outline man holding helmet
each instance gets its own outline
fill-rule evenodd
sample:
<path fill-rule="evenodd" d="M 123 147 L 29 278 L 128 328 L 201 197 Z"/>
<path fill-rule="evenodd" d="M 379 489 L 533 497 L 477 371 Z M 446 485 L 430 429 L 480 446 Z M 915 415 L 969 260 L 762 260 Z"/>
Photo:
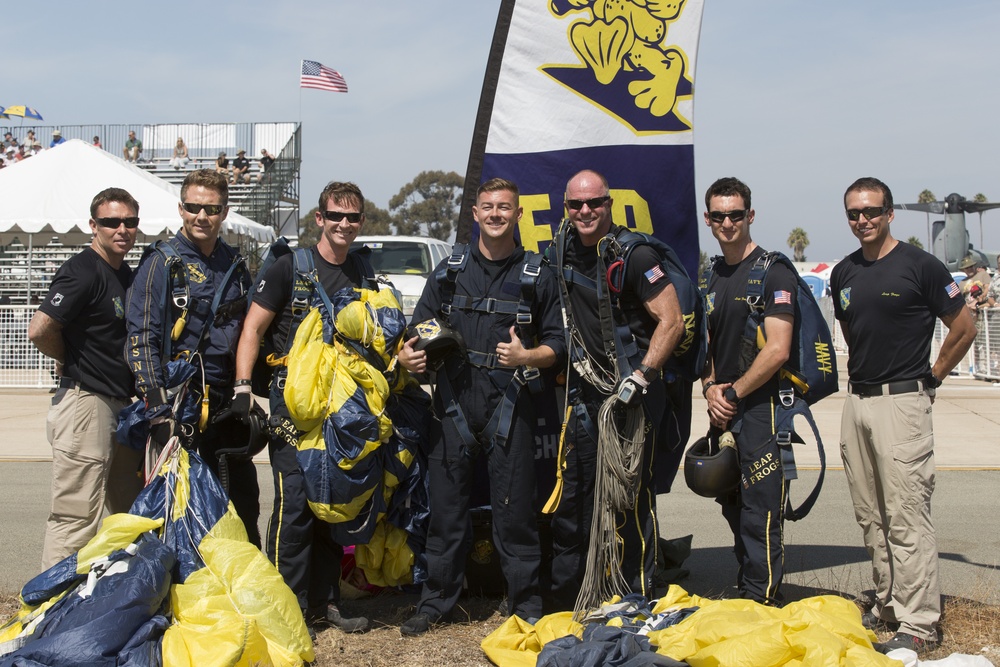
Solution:
<path fill-rule="evenodd" d="M 748 348 L 744 333 L 748 319 L 747 286 L 751 270 L 765 251 L 751 239 L 750 226 L 754 220 L 750 189 L 736 178 L 721 178 L 706 191 L 704 221 L 719 242 L 724 258 L 714 263 L 707 287 L 706 306 L 709 335 L 709 356 L 702 382 L 711 424 L 710 440 L 731 431 L 736 442 L 742 484 L 717 498 L 733 532 L 738 563 L 738 589 L 741 597 L 767 604 L 781 603 L 780 585 L 783 573 L 783 505 L 786 486 L 773 422 L 779 391 L 778 372 L 790 356 L 795 312 L 796 276 L 782 262 L 773 262 L 764 279 L 763 311 L 766 342 L 760 350 Z"/>
<path fill-rule="evenodd" d="M 480 453 L 488 457 L 495 542 L 508 589 L 508 611 L 525 619 L 541 617 L 539 578 L 541 553 L 534 507 L 535 481 L 534 403 L 543 395 L 531 391 L 541 379 L 537 369 L 553 367 L 565 352 L 564 333 L 558 305 L 558 287 L 551 272 L 541 265 L 541 257 L 525 251 L 515 239 L 515 230 L 522 213 L 516 184 L 496 177 L 479 186 L 473 214 L 479 226 L 479 239 L 471 248 L 457 243 L 451 257 L 438 267 L 434 278 L 428 280 L 412 317 L 415 328 L 441 326 L 455 330 L 469 346 L 464 351 L 456 342 L 438 370 L 428 467 L 431 515 L 426 551 L 428 574 L 416 614 L 400 627 L 403 635 L 418 636 L 451 613 L 461 592 L 466 555 L 471 544 L 470 500 L 475 459 Z M 421 334 L 408 339 L 397 358 L 413 374 L 428 370 L 428 350 L 420 349 Z"/>

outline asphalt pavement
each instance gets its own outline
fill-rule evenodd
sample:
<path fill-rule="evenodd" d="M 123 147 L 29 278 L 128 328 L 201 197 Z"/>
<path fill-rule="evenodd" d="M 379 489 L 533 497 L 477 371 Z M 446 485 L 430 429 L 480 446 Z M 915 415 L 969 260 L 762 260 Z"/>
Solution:
<path fill-rule="evenodd" d="M 933 510 L 939 546 L 942 592 L 1000 605 L 1000 428 L 1000 385 L 952 377 L 940 388 L 934 409 L 937 485 Z M 0 507 L 0 592 L 12 594 L 39 571 L 45 517 L 48 511 L 52 453 L 45 437 L 45 416 L 51 396 L 42 390 L 3 390 L 0 399 Z M 844 390 L 814 406 L 814 414 L 827 451 L 827 475 L 821 496 L 809 516 L 797 523 L 786 522 L 784 539 L 786 546 L 785 596 L 797 598 L 828 590 L 855 595 L 871 588 L 870 566 L 853 513 L 839 454 L 840 416 L 845 396 Z M 662 535 L 669 538 L 693 534 L 692 553 L 685 566 L 691 574 L 681 584 L 691 592 L 707 595 L 728 592 L 737 577 L 731 535 L 715 501 L 695 496 L 684 484 L 682 471 L 671 493 L 659 496 L 658 507 Z M 814 442 L 796 447 L 800 476 L 791 489 L 793 502 L 802 500 L 818 475 L 818 456 Z M 262 531 L 274 497 L 266 453 L 257 458 L 261 491 Z M 701 397 L 695 399 L 694 438 L 708 428 Z"/>

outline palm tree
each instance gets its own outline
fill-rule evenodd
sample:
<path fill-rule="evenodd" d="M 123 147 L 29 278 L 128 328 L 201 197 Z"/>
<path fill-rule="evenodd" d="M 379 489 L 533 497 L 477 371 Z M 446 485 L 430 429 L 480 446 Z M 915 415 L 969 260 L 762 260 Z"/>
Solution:
<path fill-rule="evenodd" d="M 791 232 L 787 241 L 788 246 L 793 250 L 793 261 L 800 262 L 805 262 L 806 260 L 804 253 L 805 248 L 809 245 L 809 241 L 807 233 L 801 227 L 796 227 Z"/>
<path fill-rule="evenodd" d="M 916 236 L 912 236 L 907 239 L 907 243 L 908 243 L 922 250 L 924 247 L 920 240 Z"/>
<path fill-rule="evenodd" d="M 978 193 L 974 196 L 973 201 L 977 203 L 987 203 L 988 201 L 987 197 L 982 193 Z M 980 236 L 980 247 L 984 246 L 983 245 L 982 211 L 977 212 L 979 216 Z"/>

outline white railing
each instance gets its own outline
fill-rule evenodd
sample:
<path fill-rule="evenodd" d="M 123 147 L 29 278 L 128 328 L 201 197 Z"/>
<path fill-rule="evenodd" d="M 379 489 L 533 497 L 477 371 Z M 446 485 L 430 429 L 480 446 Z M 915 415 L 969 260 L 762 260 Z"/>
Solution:
<path fill-rule="evenodd" d="M 0 306 L 0 387 L 49 388 L 55 386 L 55 361 L 41 354 L 28 339 L 28 324 L 37 306 L 11 305 L 13 306 Z"/>

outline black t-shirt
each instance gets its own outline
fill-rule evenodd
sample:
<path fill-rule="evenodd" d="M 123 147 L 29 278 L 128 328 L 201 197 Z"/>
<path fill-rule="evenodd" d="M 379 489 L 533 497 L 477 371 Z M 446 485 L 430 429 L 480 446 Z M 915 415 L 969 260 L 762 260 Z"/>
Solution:
<path fill-rule="evenodd" d="M 254 297 L 254 302 L 267 310 L 278 314 L 270 329 L 275 349 L 285 350 L 285 343 L 292 318 L 291 304 L 294 276 L 294 256 L 291 252 L 275 261 L 258 285 L 258 290 Z M 325 260 L 315 246 L 310 249 L 320 282 L 327 294 L 331 296 L 343 288 L 362 287 L 362 274 L 355 253 L 351 252 L 343 265 L 334 264 Z"/>
<path fill-rule="evenodd" d="M 730 265 L 721 260 L 716 266 L 709 284 L 706 304 L 710 342 L 710 353 L 713 364 L 715 381 L 721 383 L 731 383 L 740 377 L 740 351 L 742 338 L 750 312 L 746 302 L 747 283 L 754 262 L 767 251 L 758 246 L 740 264 Z M 782 314 L 794 315 L 794 306 L 797 295 L 797 278 L 786 265 L 775 262 L 767 269 L 763 292 L 765 318 Z"/>
<path fill-rule="evenodd" d="M 245 157 L 238 157 L 234 159 L 233 164 L 234 169 L 248 169 L 250 165 L 249 160 Z"/>
<path fill-rule="evenodd" d="M 930 254 L 907 243 L 899 242 L 886 256 L 873 262 L 865 260 L 860 249 L 837 264 L 830 275 L 836 317 L 846 324 L 849 334 L 849 351 L 848 372 L 851 381 L 864 384 L 879 384 L 923 378 L 930 373 L 930 352 L 936 318 L 946 315 L 963 306 L 964 300 L 958 286 L 942 262 Z"/>
<path fill-rule="evenodd" d="M 118 270 L 113 269 L 93 248 L 87 248 L 64 263 L 56 273 L 49 290 L 39 309 L 63 326 L 62 334 L 65 348 L 64 375 L 80 383 L 86 391 L 124 399 L 132 395 L 132 377 L 123 352 L 126 344 L 125 298 L 132 276 L 132 269 L 124 262 Z"/>
<path fill-rule="evenodd" d="M 668 276 L 655 268 L 660 266 L 661 260 L 656 250 L 648 245 L 641 245 L 632 250 L 627 267 L 622 292 L 619 296 L 624 314 L 628 319 L 628 324 L 640 350 L 647 350 L 657 323 L 645 309 L 644 304 L 656 296 L 671 283 Z M 598 302 L 593 289 L 567 282 L 567 289 L 573 318 L 589 354 L 603 365 L 607 366 Z M 597 246 L 586 246 L 575 232 L 570 231 L 563 263 L 592 280 L 596 280 L 598 271 L 598 259 Z M 618 235 L 628 230 L 615 224 L 611 230 L 611 234 Z M 601 276 L 606 290 L 608 285 L 606 277 Z"/>
<path fill-rule="evenodd" d="M 268 155 L 265 155 L 259 160 L 263 170 L 265 172 L 270 169 L 271 166 L 274 162 L 274 158 Z"/>

